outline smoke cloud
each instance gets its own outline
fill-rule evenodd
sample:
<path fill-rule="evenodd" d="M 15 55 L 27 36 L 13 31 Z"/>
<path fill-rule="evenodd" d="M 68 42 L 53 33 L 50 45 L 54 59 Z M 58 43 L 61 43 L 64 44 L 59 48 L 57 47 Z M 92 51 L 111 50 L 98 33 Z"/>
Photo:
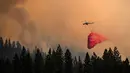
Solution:
<path fill-rule="evenodd" d="M 105 48 L 113 47 L 116 46 L 118 47 L 120 52 L 125 56 L 129 56 L 130 48 L 129 44 L 128 44 L 130 40 L 129 25 L 130 12 L 129 7 L 128 0 L 97 0 L 68 0 L 56 0 L 58 1 L 50 0 L 28 0 L 24 5 L 20 7 L 15 6 L 17 7 L 11 6 L 14 8 L 6 8 L 9 9 L 8 14 L 6 15 L 0 14 L 4 17 L 1 17 L 0 23 L 2 24 L 6 24 L 6 27 L 2 27 L 5 29 L 0 29 L 2 34 L 2 32 L 4 32 L 4 36 L 6 32 L 6 35 L 10 36 L 10 35 L 14 37 L 14 39 L 18 39 L 26 45 L 29 46 L 34 45 L 38 45 L 44 48 L 42 49 L 46 51 L 48 47 L 55 47 L 57 43 L 58 44 L 60 43 L 63 47 L 67 47 L 72 48 L 72 51 L 85 52 L 89 51 L 90 52 L 94 52 L 98 53 L 98 56 L 102 54 Z M 85 20 L 91 22 L 91 21 L 96 23 L 94 25 L 90 25 L 89 28 L 94 32 L 96 32 L 102 34 L 108 38 L 109 40 L 100 44 L 99 44 L 94 48 L 92 50 L 88 50 L 87 47 L 87 36 L 90 32 L 87 26 L 83 26 L 82 24 Z M 22 38 L 24 35 L 24 37 L 21 41 L 21 36 Z M 7 30 L 5 31 L 2 30 Z M 11 33 L 13 32 L 14 34 Z"/>
<path fill-rule="evenodd" d="M 41 33 L 38 32 L 36 26 L 36 24 L 34 20 L 31 20 L 30 16 L 27 10 L 25 9 L 24 4 L 26 0 L 14 0 L 10 1 L 12 0 L 6 1 L 2 0 L 1 6 L 2 4 L 4 5 L 2 8 L 2 5 L 0 11 L 1 9 L 0 17 L 1 15 L 0 20 L 1 18 L 0 23 L 0 36 L 7 38 L 11 38 L 13 40 L 18 40 L 24 45 L 27 47 L 32 48 L 28 50 L 33 50 L 31 49 L 35 47 L 33 46 L 37 46 L 36 45 L 40 47 L 44 47 L 42 46 L 43 44 L 45 49 L 46 47 L 47 49 L 45 41 L 43 41 L 41 37 Z"/>
<path fill-rule="evenodd" d="M 14 0 L 1 0 L 0 3 L 0 13 L 4 13 L 8 12 L 9 8 L 15 5 L 16 3 L 16 1 Z"/>

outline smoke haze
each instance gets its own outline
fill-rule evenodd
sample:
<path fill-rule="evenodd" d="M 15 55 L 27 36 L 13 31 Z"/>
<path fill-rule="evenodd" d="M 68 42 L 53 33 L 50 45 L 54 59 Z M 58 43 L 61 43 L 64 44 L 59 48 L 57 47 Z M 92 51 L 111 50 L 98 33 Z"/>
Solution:
<path fill-rule="evenodd" d="M 19 40 L 24 44 L 28 46 L 37 45 L 44 48 L 42 49 L 46 51 L 47 51 L 49 46 L 53 47 L 60 43 L 63 47 L 67 47 L 72 48 L 72 50 L 80 52 L 84 52 L 88 51 L 91 52 L 95 51 L 99 55 L 103 52 L 104 48 L 107 48 L 116 46 L 118 47 L 120 52 L 125 56 L 129 56 L 130 54 L 129 55 L 130 49 L 129 51 L 130 45 L 129 47 L 130 36 L 129 27 L 130 27 L 129 23 L 130 15 L 130 10 L 129 1 L 127 0 L 97 0 L 61 0 L 33 0 L 29 0 L 25 2 L 27 3 L 22 2 L 18 2 L 18 4 L 14 2 L 14 4 L 10 3 L 6 3 L 8 7 L 2 8 L 1 9 L 3 13 L 8 12 L 7 14 L 3 14 L 1 13 L 0 27 L 0 31 L 2 36 L 11 37 L 15 40 Z M 102 34 L 108 38 L 109 40 L 100 44 L 99 44 L 94 48 L 92 50 L 88 50 L 87 47 L 87 36 L 90 32 L 87 26 L 83 26 L 82 24 L 85 20 L 88 21 L 94 21 L 95 23 L 94 25 L 90 25 L 89 28 L 93 30 L 93 32 L 96 32 Z M 23 38 L 21 40 L 21 37 L 25 37 Z M 7 1 L 8 2 L 11 0 Z M 21 3 L 22 5 L 19 4 Z"/>

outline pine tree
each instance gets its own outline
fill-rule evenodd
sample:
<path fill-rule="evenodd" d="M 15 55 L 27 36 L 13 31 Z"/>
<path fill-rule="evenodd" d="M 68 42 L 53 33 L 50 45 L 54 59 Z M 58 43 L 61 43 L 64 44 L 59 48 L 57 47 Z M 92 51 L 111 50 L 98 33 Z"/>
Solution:
<path fill-rule="evenodd" d="M 26 67 L 25 69 L 26 63 L 26 58 L 27 52 L 24 46 L 23 47 L 23 48 L 20 55 L 21 65 L 21 69 L 22 73 L 26 73 Z"/>
<path fill-rule="evenodd" d="M 84 73 L 91 73 L 91 66 L 90 57 L 87 51 L 84 62 Z"/>
<path fill-rule="evenodd" d="M 98 68 L 100 67 L 98 66 L 97 65 L 97 59 L 98 57 L 94 51 L 93 54 L 91 58 L 91 62 L 93 66 L 93 72 L 96 73 L 97 72 L 98 73 L 97 67 Z M 98 65 L 99 65 L 99 64 L 98 63 Z"/>
<path fill-rule="evenodd" d="M 27 51 L 27 53 L 25 57 L 25 68 L 24 66 L 25 70 L 25 73 L 32 73 L 32 66 L 33 68 L 32 64 L 33 65 L 31 56 L 30 55 L 29 51 Z"/>
<path fill-rule="evenodd" d="M 5 63 L 3 58 L 0 58 L 0 72 L 2 73 L 6 73 L 4 72 L 5 70 Z"/>
<path fill-rule="evenodd" d="M 89 64 L 90 64 L 90 57 L 87 51 L 86 56 L 84 62 L 86 65 Z"/>
<path fill-rule="evenodd" d="M 15 41 L 13 41 L 11 47 L 11 48 L 15 49 L 16 47 Z"/>
<path fill-rule="evenodd" d="M 120 73 L 121 71 L 121 64 L 122 66 L 121 56 L 118 50 L 117 51 L 117 47 L 114 47 L 113 53 L 114 57 L 114 64 L 115 66 L 114 67 L 115 73 Z"/>
<path fill-rule="evenodd" d="M 4 44 L 4 48 L 7 49 L 8 47 L 8 40 L 6 39 Z"/>
<path fill-rule="evenodd" d="M 73 60 L 73 72 L 76 73 L 78 72 L 78 62 L 76 56 L 75 56 Z"/>
<path fill-rule="evenodd" d="M 37 49 L 35 56 L 35 64 L 34 62 L 35 69 L 35 73 L 43 73 L 44 69 L 44 60 L 39 49 Z"/>
<path fill-rule="evenodd" d="M 22 49 L 22 47 L 20 43 L 19 42 L 18 40 L 16 43 L 16 48 L 18 49 Z"/>
<path fill-rule="evenodd" d="M 82 62 L 80 58 L 80 57 L 79 55 L 78 62 L 78 72 L 76 73 L 83 73 L 83 66 Z"/>
<path fill-rule="evenodd" d="M 14 73 L 21 73 L 21 63 L 20 59 L 16 53 L 13 58 L 12 64 L 13 62 L 13 68 L 14 70 L 13 69 Z"/>
<path fill-rule="evenodd" d="M 53 73 L 53 66 L 54 68 L 53 63 L 52 57 L 51 50 L 50 48 L 47 56 L 46 55 L 45 64 L 45 72 L 48 73 Z"/>
<path fill-rule="evenodd" d="M 63 52 L 60 45 L 59 44 L 56 50 L 56 60 L 55 58 L 56 62 L 56 72 L 58 73 L 62 73 L 63 69 Z"/>
<path fill-rule="evenodd" d="M 65 53 L 65 73 L 72 73 L 72 57 L 70 52 L 68 48 Z"/>
<path fill-rule="evenodd" d="M 78 63 L 76 56 L 75 55 L 73 62 L 73 66 L 76 66 Z"/>
<path fill-rule="evenodd" d="M 94 63 L 95 63 L 95 62 L 98 57 L 94 51 L 93 54 L 91 58 L 91 62 Z"/>
<path fill-rule="evenodd" d="M 102 57 L 104 61 L 105 59 L 105 62 L 108 58 L 108 51 L 109 50 L 105 49 Z"/>
<path fill-rule="evenodd" d="M 51 55 L 52 53 L 51 49 L 50 47 L 48 54 Z"/>
<path fill-rule="evenodd" d="M 3 57 L 3 53 L 5 52 L 3 52 L 4 48 L 4 43 L 2 42 L 4 42 L 2 37 L 0 37 L 0 57 Z"/>
<path fill-rule="evenodd" d="M 9 38 L 8 43 L 8 47 L 11 48 L 11 40 Z"/>
<path fill-rule="evenodd" d="M 117 51 L 117 47 L 114 47 L 114 51 L 113 52 L 115 59 L 116 62 L 120 63 L 121 61 L 121 56 L 118 50 Z"/>
<path fill-rule="evenodd" d="M 124 62 L 123 60 L 123 73 L 129 73 L 130 71 L 129 61 L 127 57 Z"/>
<path fill-rule="evenodd" d="M 5 60 L 5 70 L 4 68 L 5 72 L 6 73 L 13 73 L 12 64 L 8 58 Z"/>
<path fill-rule="evenodd" d="M 0 49 L 3 49 L 3 44 L 4 46 L 3 40 L 2 36 L 1 38 L 0 36 Z"/>
<path fill-rule="evenodd" d="M 23 46 L 20 56 L 20 59 L 24 59 L 25 55 L 26 57 L 27 52 L 25 47 Z"/>
<path fill-rule="evenodd" d="M 54 49 L 52 52 L 52 54 L 51 59 L 52 63 L 51 67 L 52 65 L 52 69 L 53 73 L 56 73 L 56 65 L 57 67 L 56 62 L 56 53 Z"/>
<path fill-rule="evenodd" d="M 110 70 L 113 70 L 115 63 L 115 59 L 114 54 L 111 48 L 109 48 L 108 55 L 109 55 L 108 60 L 109 58 L 108 62 L 107 62 Z"/>

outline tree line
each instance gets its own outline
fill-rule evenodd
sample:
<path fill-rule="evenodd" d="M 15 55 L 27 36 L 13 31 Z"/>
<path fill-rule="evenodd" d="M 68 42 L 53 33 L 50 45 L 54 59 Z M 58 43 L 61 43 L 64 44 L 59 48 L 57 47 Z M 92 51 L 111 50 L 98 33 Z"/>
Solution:
<path fill-rule="evenodd" d="M 111 48 L 107 49 L 105 49 L 103 54 L 101 57 L 97 56 L 95 52 L 91 55 L 90 56 L 88 52 L 86 52 L 86 56 L 85 56 L 84 60 L 81 60 L 80 56 L 76 57 L 73 58 L 72 54 L 69 49 L 66 49 L 65 53 L 64 54 L 60 45 L 58 45 L 56 50 L 50 48 L 47 54 L 45 54 L 39 50 L 40 49 L 36 47 L 36 49 L 34 53 L 33 51 L 34 57 L 30 55 L 33 55 L 23 46 L 21 46 L 19 42 L 12 42 L 9 40 L 5 40 L 5 42 L 4 43 L 2 38 L 0 38 L 0 52 L 2 48 L 3 50 L 4 48 L 3 54 L 1 51 L 0 64 L 0 73 L 130 73 L 130 67 L 128 58 L 127 58 L 124 60 L 121 59 L 121 56 L 117 48 L 118 47 L 114 47 L 113 51 Z M 8 53 L 14 49 L 22 49 L 19 51 L 15 51 L 15 54 L 14 54 L 12 59 L 9 59 L 7 55 L 7 58 L 4 53 L 4 51 Z"/>

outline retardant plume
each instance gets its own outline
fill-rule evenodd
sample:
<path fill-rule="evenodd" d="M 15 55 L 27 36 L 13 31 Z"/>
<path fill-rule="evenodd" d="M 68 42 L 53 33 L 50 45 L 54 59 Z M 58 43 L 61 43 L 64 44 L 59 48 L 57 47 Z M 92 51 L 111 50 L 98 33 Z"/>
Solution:
<path fill-rule="evenodd" d="M 102 35 L 97 33 L 91 32 L 88 36 L 88 43 L 87 41 L 88 45 L 88 49 L 92 49 L 93 48 L 98 44 L 102 43 L 104 41 L 108 39 Z"/>

